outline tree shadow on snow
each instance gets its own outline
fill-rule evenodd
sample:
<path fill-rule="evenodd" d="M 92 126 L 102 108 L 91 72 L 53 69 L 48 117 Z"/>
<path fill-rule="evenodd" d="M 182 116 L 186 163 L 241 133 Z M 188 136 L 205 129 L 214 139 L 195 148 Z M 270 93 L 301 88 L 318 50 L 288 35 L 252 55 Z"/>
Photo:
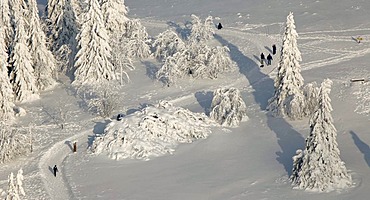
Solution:
<path fill-rule="evenodd" d="M 196 92 L 195 95 L 196 98 L 201 107 L 204 109 L 206 115 L 209 116 L 209 115 L 211 111 L 211 106 L 213 98 L 213 92 L 211 91 L 204 91 L 200 92 Z"/>
<path fill-rule="evenodd" d="M 146 75 L 152 80 L 156 80 L 156 74 L 158 70 L 157 66 L 153 63 L 148 61 L 144 61 L 143 64 L 145 65 L 146 69 Z"/>
<path fill-rule="evenodd" d="M 184 26 L 182 26 L 172 21 L 170 21 L 166 23 L 168 24 L 166 25 L 170 25 L 169 26 L 174 28 L 177 33 L 182 37 L 180 38 L 187 40 L 189 38 L 191 31 L 191 22 L 187 21 Z"/>
<path fill-rule="evenodd" d="M 261 109 L 265 111 L 268 104 L 268 100 L 273 96 L 274 90 L 274 81 L 267 75 L 261 72 L 259 65 L 254 61 L 250 58 L 246 56 L 240 51 L 238 47 L 232 44 L 217 34 L 215 34 L 215 38 L 223 45 L 228 47 L 230 50 L 230 55 L 232 60 L 236 62 L 239 68 L 239 72 L 245 76 L 248 80 L 250 85 L 253 89 L 252 93 L 256 103 L 258 103 Z M 294 130 L 292 126 L 283 118 L 277 118 L 270 116 L 268 112 L 266 112 L 267 124 L 270 129 L 276 134 L 281 151 L 276 152 L 277 157 L 276 159 L 279 163 L 283 165 L 285 169 L 289 176 L 291 175 L 293 163 L 292 158 L 295 154 L 297 149 L 303 149 L 305 140 L 301 135 L 301 134 Z M 256 60 L 260 59 L 257 56 Z"/>
<path fill-rule="evenodd" d="M 368 166 L 370 167 L 370 149 L 369 145 L 368 145 L 360 139 L 356 133 L 352 131 L 350 131 L 350 135 L 351 134 L 355 144 L 360 151 L 364 156 L 364 158 Z"/>
<path fill-rule="evenodd" d="M 103 122 L 95 122 L 95 125 L 93 131 L 94 134 L 92 135 L 88 135 L 88 141 L 87 148 L 90 148 L 92 146 L 93 142 L 95 139 L 97 135 L 99 135 L 103 134 L 105 129 L 107 125 L 108 124 L 112 121 L 110 120 L 106 120 Z"/>

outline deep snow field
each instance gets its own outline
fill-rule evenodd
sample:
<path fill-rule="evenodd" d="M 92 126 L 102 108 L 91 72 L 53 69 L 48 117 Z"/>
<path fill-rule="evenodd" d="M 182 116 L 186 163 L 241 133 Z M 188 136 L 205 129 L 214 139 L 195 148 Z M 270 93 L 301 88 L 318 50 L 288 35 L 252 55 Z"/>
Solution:
<path fill-rule="evenodd" d="M 167 100 L 176 106 L 182 107 L 198 113 L 205 113 L 212 102 L 212 93 L 215 89 L 232 86 L 239 89 L 247 106 L 249 120 L 241 123 L 239 127 L 233 128 L 214 127 L 208 138 L 177 146 L 172 154 L 152 158 L 148 161 L 129 159 L 115 161 L 104 155 L 91 155 L 87 150 L 95 133 L 102 133 L 106 125 L 115 119 L 102 119 L 84 109 L 81 99 L 75 94 L 66 77 L 60 76 L 60 83 L 55 89 L 41 93 L 42 99 L 22 105 L 27 111 L 27 115 L 18 119 L 19 126 L 31 127 L 35 142 L 35 151 L 30 155 L 0 166 L 0 188 L 6 189 L 8 174 L 22 167 L 25 175 L 24 186 L 27 199 L 87 199 L 163 200 L 168 199 L 183 200 L 260 200 L 264 199 L 275 200 L 315 199 L 338 200 L 363 200 L 369 198 L 370 170 L 370 82 L 350 82 L 351 78 L 370 78 L 370 1 L 361 0 L 345 1 L 327 0 L 307 1 L 273 0 L 256 1 L 248 0 L 126 0 L 130 18 L 139 18 L 152 38 L 167 29 L 184 30 L 184 24 L 190 20 L 190 15 L 195 14 L 203 18 L 212 15 L 215 23 L 221 22 L 225 28 L 216 31 L 214 44 L 228 46 L 232 60 L 237 64 L 237 70 L 223 75 L 216 80 L 183 80 L 174 87 L 163 87 L 162 83 L 152 79 L 153 74 L 160 64 L 153 59 L 135 61 L 136 70 L 128 72 L 132 81 L 122 88 L 121 108 L 116 113 L 130 114 L 146 105 L 156 104 L 161 100 Z M 302 74 L 306 84 L 315 81 L 320 84 L 327 77 L 333 81 L 331 95 L 334 124 L 337 130 L 337 139 L 342 158 L 353 179 L 353 188 L 321 194 L 292 189 L 288 179 L 292 169 L 292 157 L 297 149 L 304 148 L 305 139 L 309 132 L 308 119 L 293 121 L 283 118 L 274 118 L 266 111 L 267 101 L 273 95 L 275 74 L 279 56 L 275 56 L 271 66 L 260 68 L 258 59 L 261 52 L 268 54 L 272 44 L 281 45 L 281 31 L 289 12 L 293 12 L 299 37 L 298 46 L 302 54 Z M 53 176 L 50 168 L 56 164 L 60 167 L 57 179 Z M 71 153 L 71 144 L 74 140 L 78 142 L 78 153 Z M 361 44 L 356 43 L 352 38 L 359 36 L 365 38 Z M 61 113 L 66 115 L 65 122 L 57 117 Z M 42 9 L 45 0 L 38 3 Z M 59 128 L 62 121 L 65 125 L 63 129 Z"/>

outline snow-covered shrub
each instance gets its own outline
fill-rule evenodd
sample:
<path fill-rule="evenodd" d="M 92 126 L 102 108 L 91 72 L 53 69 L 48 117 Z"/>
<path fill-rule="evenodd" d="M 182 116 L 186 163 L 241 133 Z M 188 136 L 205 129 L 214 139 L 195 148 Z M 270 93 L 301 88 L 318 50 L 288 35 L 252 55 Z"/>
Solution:
<path fill-rule="evenodd" d="M 337 141 L 336 142 L 337 131 L 334 126 L 331 114 L 332 109 L 329 95 L 331 88 L 332 80 L 326 79 L 321 85 L 319 93 L 318 104 L 317 109 L 312 116 L 310 120 L 310 133 L 306 140 L 306 145 L 304 151 L 298 150 L 297 155 L 293 157 L 294 164 L 291 179 L 293 187 L 299 189 L 303 189 L 313 191 L 324 192 L 351 187 L 352 183 L 352 177 L 348 174 L 344 163 L 341 159 Z"/>
<path fill-rule="evenodd" d="M 212 101 L 211 108 L 210 117 L 220 124 L 224 126 L 228 126 L 233 127 L 238 126 L 240 122 L 244 119 L 244 120 L 248 119 L 246 112 L 246 107 L 245 103 L 241 97 L 240 91 L 235 88 L 230 88 L 226 89 L 218 89 L 214 92 L 214 96 Z"/>
<path fill-rule="evenodd" d="M 154 51 L 153 53 L 154 57 L 160 60 L 165 60 L 167 57 L 172 56 L 176 53 L 183 50 L 185 48 L 185 44 L 178 35 L 177 33 L 171 30 L 166 30 L 166 31 L 158 35 L 152 44 Z"/>
<path fill-rule="evenodd" d="M 211 131 L 209 126 L 217 125 L 204 114 L 192 113 L 191 111 L 178 107 L 176 107 L 165 101 L 161 101 L 157 106 L 150 106 L 132 114 L 127 116 L 120 121 L 114 121 L 108 124 L 103 134 L 97 135 L 91 148 L 92 152 L 96 154 L 107 154 L 110 158 L 118 160 L 127 158 L 148 160 L 151 157 L 159 156 L 173 152 L 175 147 L 180 143 L 190 143 L 195 140 L 201 138 L 206 138 Z"/>
<path fill-rule="evenodd" d="M 88 103 L 89 110 L 94 112 L 100 116 L 103 117 L 109 117 L 112 113 L 118 106 L 120 97 L 114 86 L 110 84 L 105 84 L 101 85 L 96 85 L 92 87 L 91 96 L 93 98 L 90 98 L 86 99 Z"/>
<path fill-rule="evenodd" d="M 3 163 L 11 160 L 14 159 L 19 156 L 25 155 L 30 152 L 31 148 L 31 144 L 30 141 L 29 136 L 19 130 L 15 128 L 13 128 L 4 124 L 0 123 L 0 163 Z"/>

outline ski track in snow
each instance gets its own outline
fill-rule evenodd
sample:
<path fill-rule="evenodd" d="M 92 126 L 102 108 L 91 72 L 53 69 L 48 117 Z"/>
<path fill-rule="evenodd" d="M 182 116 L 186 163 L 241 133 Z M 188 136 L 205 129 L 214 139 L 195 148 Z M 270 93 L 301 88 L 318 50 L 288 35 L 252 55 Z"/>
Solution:
<path fill-rule="evenodd" d="M 88 134 L 92 130 L 88 130 L 57 142 L 46 151 L 38 162 L 39 173 L 34 174 L 34 176 L 40 175 L 42 179 L 45 188 L 51 200 L 52 199 L 71 199 L 75 198 L 66 177 L 63 172 L 63 161 L 72 153 L 70 147 L 64 142 L 77 140 L 80 141 L 85 141 Z M 347 37 L 332 37 L 324 34 L 328 34 L 361 31 L 370 31 L 367 29 L 356 29 L 352 30 L 323 31 L 300 33 L 300 39 L 311 39 L 315 41 L 302 45 L 302 47 L 313 52 L 334 52 L 335 56 L 324 59 L 301 64 L 303 71 L 335 64 L 364 56 L 370 53 L 370 48 L 363 47 L 363 49 L 350 51 L 333 49 L 314 46 L 324 42 L 335 41 L 339 42 L 345 40 L 351 40 Z M 251 29 L 246 30 L 234 28 L 225 28 L 217 34 L 224 36 L 229 36 L 242 39 L 247 40 L 259 49 L 264 49 L 263 44 L 268 36 L 265 34 L 248 33 Z M 143 21 L 143 25 L 153 27 L 168 28 L 165 21 Z M 266 71 L 261 71 L 268 76 L 266 76 L 253 83 L 245 84 L 245 88 L 262 81 L 267 78 L 271 78 L 271 76 L 275 74 L 276 64 L 273 68 Z M 192 93 L 191 94 L 178 97 L 171 100 L 172 103 L 178 103 L 195 97 Z M 231 87 L 239 84 L 246 79 L 238 79 L 232 83 L 223 87 Z M 55 178 L 51 170 L 51 169 L 55 164 L 58 166 L 59 172 Z M 244 55 L 257 62 L 253 57 L 253 55 Z M 215 86 L 209 89 L 215 89 L 219 87 Z M 259 56 L 259 51 L 255 53 Z M 251 70 L 252 73 L 255 70 Z"/>

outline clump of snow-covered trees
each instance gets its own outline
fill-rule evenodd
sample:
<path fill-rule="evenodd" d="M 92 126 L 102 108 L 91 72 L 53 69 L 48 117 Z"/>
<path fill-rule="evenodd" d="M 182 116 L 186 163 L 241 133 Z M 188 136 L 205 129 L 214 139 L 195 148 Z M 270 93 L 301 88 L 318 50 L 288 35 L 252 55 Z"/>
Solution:
<path fill-rule="evenodd" d="M 310 120 L 310 133 L 306 141 L 306 146 L 304 150 L 297 150 L 297 155 L 293 157 L 293 171 L 291 176 L 292 184 L 295 188 L 321 192 L 347 188 L 352 185 L 352 181 L 351 177 L 348 173 L 344 163 L 340 158 L 340 153 L 336 139 L 336 131 L 331 114 L 332 109 L 329 95 L 331 88 L 332 81 L 328 79 L 321 84 L 318 96 L 318 105 Z"/>
<path fill-rule="evenodd" d="M 15 128 L 11 127 L 10 126 L 3 123 L 0 123 L 0 163 L 4 163 L 14 159 L 19 156 L 24 155 L 25 155 L 31 151 L 32 146 L 32 142 L 29 135 L 27 133 Z"/>
<path fill-rule="evenodd" d="M 91 147 L 92 152 L 96 154 L 106 154 L 113 159 L 123 159 L 127 158 L 138 159 L 147 159 L 169 153 L 173 152 L 175 147 L 180 143 L 190 143 L 195 140 L 201 138 L 205 138 L 211 133 L 210 126 L 217 125 L 204 114 L 193 113 L 188 110 L 174 106 L 168 102 L 164 101 L 155 106 L 149 106 L 139 111 L 125 117 L 120 121 L 114 121 L 110 123 L 101 135 L 97 135 Z"/>
<path fill-rule="evenodd" d="M 222 47 L 219 46 L 213 47 L 208 46 L 206 42 L 213 38 L 214 30 L 213 20 L 211 16 L 209 17 L 203 22 L 196 16 L 192 14 L 192 22 L 191 33 L 189 37 L 185 42 L 175 32 L 168 30 L 160 34 L 153 43 L 154 52 L 154 56 L 158 59 L 164 62 L 162 66 L 158 71 L 156 75 L 158 80 L 162 81 L 168 86 L 172 85 L 179 79 L 186 77 L 215 79 L 223 72 L 231 70 L 235 67 L 235 63 L 231 59 L 229 55 L 229 50 L 226 46 Z"/>
<path fill-rule="evenodd" d="M 214 96 L 212 102 L 211 108 L 210 117 L 220 124 L 224 126 L 232 126 L 230 127 L 237 126 L 243 120 L 247 120 L 248 118 L 246 113 L 247 111 L 245 103 L 241 97 L 240 91 L 235 88 L 230 88 L 228 89 L 219 89 L 214 92 Z"/>
<path fill-rule="evenodd" d="M 8 200 L 19 200 L 21 199 L 20 196 L 25 196 L 25 193 L 23 187 L 23 182 L 24 178 L 23 175 L 23 171 L 24 170 L 20 169 L 17 174 L 15 178 L 13 172 L 8 176 L 8 186 L 6 195 L 5 199 Z"/>
<path fill-rule="evenodd" d="M 47 49 L 46 42 L 46 38 L 44 34 L 38 12 L 36 0 L 22 1 L 16 1 L 2 0 L 0 3 L 0 77 L 1 86 L 0 99 L 1 104 L 0 109 L 1 121 L 7 121 L 13 117 L 14 113 L 13 109 L 14 103 L 21 102 L 34 99 L 38 97 L 38 91 L 53 87 L 56 82 L 56 77 L 55 60 L 52 53 Z"/>

